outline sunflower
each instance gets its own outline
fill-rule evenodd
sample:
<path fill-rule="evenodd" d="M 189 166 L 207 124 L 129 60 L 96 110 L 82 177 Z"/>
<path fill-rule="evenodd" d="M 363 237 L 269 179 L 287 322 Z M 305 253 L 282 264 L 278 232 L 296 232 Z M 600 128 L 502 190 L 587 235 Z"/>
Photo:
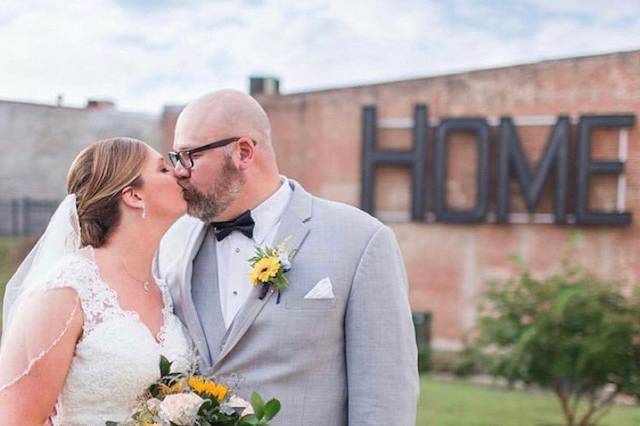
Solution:
<path fill-rule="evenodd" d="M 200 376 L 192 376 L 187 381 L 188 386 L 195 392 L 199 394 L 210 396 L 214 398 L 219 401 L 224 400 L 227 395 L 230 389 L 225 385 L 216 383 L 204 377 Z"/>
<path fill-rule="evenodd" d="M 270 256 L 261 259 L 257 261 L 252 270 L 250 277 L 251 281 L 254 286 L 260 283 L 266 283 L 276 276 L 279 271 L 281 266 L 279 260 L 277 256 Z"/>

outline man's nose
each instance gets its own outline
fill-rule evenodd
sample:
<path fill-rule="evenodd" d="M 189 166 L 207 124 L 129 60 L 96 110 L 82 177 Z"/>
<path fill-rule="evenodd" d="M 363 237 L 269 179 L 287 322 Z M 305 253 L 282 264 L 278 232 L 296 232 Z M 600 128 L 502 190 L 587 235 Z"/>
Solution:
<path fill-rule="evenodd" d="M 186 178 L 190 177 L 191 173 L 189 169 L 184 168 L 178 161 L 178 163 L 173 169 L 173 173 L 176 178 Z"/>

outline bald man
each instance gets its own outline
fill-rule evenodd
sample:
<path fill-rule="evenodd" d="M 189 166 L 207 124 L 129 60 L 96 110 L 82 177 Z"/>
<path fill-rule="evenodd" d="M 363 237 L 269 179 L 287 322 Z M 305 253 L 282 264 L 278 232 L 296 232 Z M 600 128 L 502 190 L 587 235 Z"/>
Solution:
<path fill-rule="evenodd" d="M 202 372 L 224 379 L 238 373 L 242 378 L 239 393 L 246 399 L 254 389 L 267 398 L 276 397 L 282 402 L 282 411 L 271 425 L 303 426 L 340 426 L 344 425 L 407 426 L 415 424 L 418 383 L 416 345 L 409 304 L 406 273 L 396 240 L 391 230 L 370 215 L 350 206 L 313 197 L 300 184 L 280 174 L 272 144 L 269 120 L 263 109 L 251 96 L 232 90 L 221 90 L 196 99 L 183 110 L 176 124 L 174 150 L 169 154 L 187 202 L 189 216 L 179 220 L 165 236 L 156 259 L 156 273 L 171 286 L 175 309 L 193 336 Z M 286 277 L 289 285 L 280 292 L 251 285 L 249 275 L 256 246 L 275 246 L 283 242 L 294 252 Z"/>

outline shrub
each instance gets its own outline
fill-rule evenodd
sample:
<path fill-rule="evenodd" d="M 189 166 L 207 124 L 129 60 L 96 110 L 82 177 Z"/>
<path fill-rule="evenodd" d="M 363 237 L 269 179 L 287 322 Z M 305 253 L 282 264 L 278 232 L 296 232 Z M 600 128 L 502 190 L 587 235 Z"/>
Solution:
<path fill-rule="evenodd" d="M 622 393 L 640 396 L 640 296 L 637 291 L 632 297 L 624 297 L 619 283 L 598 280 L 584 269 L 573 266 L 569 254 L 560 272 L 541 279 L 535 278 L 526 268 L 513 279 L 492 284 L 484 295 L 478 329 L 478 346 L 485 353 L 491 353 L 491 372 L 512 382 L 521 382 L 553 388 L 568 426 L 593 426 L 608 410 L 615 396 Z M 585 400 L 588 408 L 578 419 L 578 406 Z"/>
<path fill-rule="evenodd" d="M 420 374 L 428 373 L 432 367 L 432 355 L 431 348 L 427 345 L 418 345 L 418 370 Z"/>
<path fill-rule="evenodd" d="M 477 374 L 485 374 L 488 372 L 484 358 L 477 350 L 469 346 L 465 346 L 464 350 L 458 351 L 432 351 L 431 371 L 435 373 L 449 373 L 459 377 L 465 377 Z"/>

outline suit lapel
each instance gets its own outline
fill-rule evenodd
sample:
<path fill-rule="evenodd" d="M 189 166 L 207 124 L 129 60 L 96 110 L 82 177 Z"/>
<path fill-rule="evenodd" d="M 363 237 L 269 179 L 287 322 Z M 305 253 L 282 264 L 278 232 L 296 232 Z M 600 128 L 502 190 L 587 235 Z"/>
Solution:
<path fill-rule="evenodd" d="M 282 217 L 279 229 L 274 240 L 274 246 L 286 241 L 286 248 L 293 251 L 290 262 L 295 269 L 295 258 L 298 251 L 304 242 L 310 230 L 308 222 L 311 217 L 311 196 L 296 182 L 289 179 L 293 191 L 289 203 Z M 275 292 L 271 289 L 263 300 L 259 300 L 260 288 L 253 288 L 247 300 L 230 326 L 226 341 L 213 367 L 214 370 L 238 343 L 256 319 L 259 314 Z"/>
<path fill-rule="evenodd" d="M 193 231 L 192 238 L 192 243 L 189 247 L 190 251 L 186 257 L 182 274 L 182 280 L 183 286 L 181 286 L 182 292 L 181 296 L 183 313 L 186 325 L 194 339 L 196 347 L 200 355 L 201 359 L 205 360 L 210 366 L 211 358 L 201 323 L 194 305 L 191 291 L 192 287 L 193 261 L 199 250 L 206 235 L 207 228 L 206 224 L 202 223 Z M 215 255 L 213 261 L 215 263 L 214 267 L 217 271 L 217 259 Z"/>

